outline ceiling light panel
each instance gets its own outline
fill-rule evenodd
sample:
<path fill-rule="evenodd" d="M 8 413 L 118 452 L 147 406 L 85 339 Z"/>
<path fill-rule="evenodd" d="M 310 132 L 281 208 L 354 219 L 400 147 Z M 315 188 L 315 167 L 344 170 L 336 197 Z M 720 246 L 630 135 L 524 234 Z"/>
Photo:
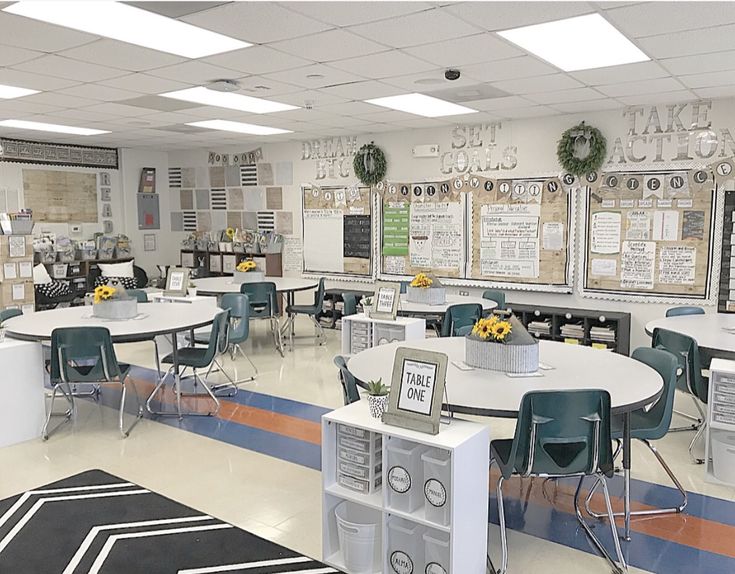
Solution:
<path fill-rule="evenodd" d="M 294 133 L 288 130 L 246 123 L 218 119 L 216 120 L 210 120 L 187 123 L 186 125 L 222 131 L 226 131 L 254 135 L 272 135 L 290 133 Z"/>
<path fill-rule="evenodd" d="M 109 131 L 55 124 L 30 121 L 10 119 L 0 121 L 0 127 L 16 128 L 19 129 L 60 133 L 86 136 L 110 133 Z"/>
<path fill-rule="evenodd" d="M 498 34 L 529 52 L 566 71 L 573 71 L 645 61 L 651 59 L 598 13 L 498 32 Z"/>
<path fill-rule="evenodd" d="M 401 95 L 365 100 L 367 103 L 409 113 L 426 117 L 440 117 L 473 113 L 478 111 L 443 100 L 422 94 L 414 93 Z"/>
<path fill-rule="evenodd" d="M 148 48 L 189 58 L 198 58 L 248 47 L 249 43 L 122 3 L 109 1 L 87 1 L 43 0 L 31 2 L 17 2 L 3 9 L 5 12 L 141 46 Z"/>
<path fill-rule="evenodd" d="M 30 89 L 0 84 L 0 99 L 12 99 L 30 95 L 39 93 L 39 91 Z"/>
<path fill-rule="evenodd" d="M 286 104 L 239 94 L 214 91 L 201 86 L 197 87 L 160 94 L 164 97 L 207 105 L 259 114 L 276 112 L 297 109 L 297 106 Z"/>

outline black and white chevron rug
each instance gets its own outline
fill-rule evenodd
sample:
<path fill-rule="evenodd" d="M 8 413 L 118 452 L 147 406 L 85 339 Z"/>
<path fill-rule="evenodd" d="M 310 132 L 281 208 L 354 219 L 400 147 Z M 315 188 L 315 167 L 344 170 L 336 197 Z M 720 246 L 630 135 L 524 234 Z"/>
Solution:
<path fill-rule="evenodd" d="M 0 501 L 0 573 L 9 574 L 265 574 L 317 574 L 338 573 L 335 569 L 192 509 L 146 489 L 99 470 L 91 470 Z"/>

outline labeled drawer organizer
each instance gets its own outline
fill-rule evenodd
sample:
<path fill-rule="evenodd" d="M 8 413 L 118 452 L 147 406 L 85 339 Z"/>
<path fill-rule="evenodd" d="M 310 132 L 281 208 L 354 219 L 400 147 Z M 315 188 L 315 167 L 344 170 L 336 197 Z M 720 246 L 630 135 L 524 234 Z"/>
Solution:
<path fill-rule="evenodd" d="M 708 406 L 708 417 L 706 449 L 706 475 L 710 480 L 735 486 L 735 361 L 720 359 L 712 359 L 710 366 L 710 372 Z"/>
<path fill-rule="evenodd" d="M 395 321 L 365 317 L 362 313 L 342 317 L 341 323 L 342 335 L 342 355 L 352 355 L 358 353 L 374 346 L 400 341 L 425 339 L 426 320 L 419 318 L 398 317 Z"/>
<path fill-rule="evenodd" d="M 330 412 L 322 417 L 323 541 L 323 562 L 348 574 L 485 574 L 488 518 L 487 505 L 476 502 L 487 498 L 489 433 L 487 427 L 473 422 L 455 419 L 434 436 L 387 425 L 369 416 L 368 407 L 364 400 Z"/>

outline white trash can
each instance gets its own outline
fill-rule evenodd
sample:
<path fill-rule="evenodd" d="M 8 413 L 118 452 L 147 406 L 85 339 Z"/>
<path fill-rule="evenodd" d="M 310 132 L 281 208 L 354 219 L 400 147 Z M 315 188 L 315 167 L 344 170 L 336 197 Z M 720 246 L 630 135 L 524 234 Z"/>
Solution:
<path fill-rule="evenodd" d="M 388 503 L 390 508 L 406 512 L 413 512 L 423 504 L 423 470 L 421 466 L 421 456 L 427 449 L 424 445 L 412 443 L 404 443 L 396 439 L 388 441 L 387 451 L 388 457 L 387 473 L 388 489 Z"/>
<path fill-rule="evenodd" d="M 362 506 L 344 501 L 335 508 L 335 512 L 340 550 L 347 570 L 351 574 L 373 574 L 380 559 L 380 528 L 381 516 L 379 512 Z"/>
<path fill-rule="evenodd" d="M 449 493 L 451 492 L 451 456 L 449 451 L 438 449 L 431 449 L 420 456 L 423 462 L 424 480 L 423 488 L 425 501 L 425 516 L 427 520 L 445 526 L 449 525 L 451 509 Z"/>
<path fill-rule="evenodd" d="M 735 432 L 721 431 L 713 429 L 710 435 L 712 457 L 713 469 L 713 474 L 718 480 L 735 485 Z"/>
<path fill-rule="evenodd" d="M 393 517 L 388 524 L 388 574 L 424 574 L 424 546 L 422 542 L 422 535 L 425 529 L 420 525 Z"/>
<path fill-rule="evenodd" d="M 423 538 L 425 549 L 425 574 L 450 574 L 450 541 L 449 534 L 433 530 L 429 530 L 423 534 Z"/>

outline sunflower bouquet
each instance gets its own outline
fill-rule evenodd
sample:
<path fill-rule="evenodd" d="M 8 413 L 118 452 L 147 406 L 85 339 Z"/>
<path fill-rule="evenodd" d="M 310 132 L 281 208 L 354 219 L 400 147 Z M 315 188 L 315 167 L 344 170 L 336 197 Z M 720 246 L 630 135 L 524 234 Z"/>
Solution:
<path fill-rule="evenodd" d="M 114 299 L 117 292 L 116 288 L 106 285 L 101 285 L 96 287 L 94 291 L 94 297 L 93 302 L 98 303 Z"/>
<path fill-rule="evenodd" d="M 410 283 L 410 287 L 423 288 L 429 288 L 434 284 L 434 280 L 426 274 L 422 272 L 417 274 Z"/>
<path fill-rule="evenodd" d="M 256 270 L 257 265 L 254 261 L 250 260 L 246 260 L 239 263 L 235 269 L 239 272 L 248 272 Z"/>
<path fill-rule="evenodd" d="M 504 343 L 508 340 L 512 331 L 512 326 L 509 321 L 500 319 L 493 315 L 487 318 L 482 318 L 477 321 L 473 327 L 472 334 L 484 341 L 492 341 Z"/>

